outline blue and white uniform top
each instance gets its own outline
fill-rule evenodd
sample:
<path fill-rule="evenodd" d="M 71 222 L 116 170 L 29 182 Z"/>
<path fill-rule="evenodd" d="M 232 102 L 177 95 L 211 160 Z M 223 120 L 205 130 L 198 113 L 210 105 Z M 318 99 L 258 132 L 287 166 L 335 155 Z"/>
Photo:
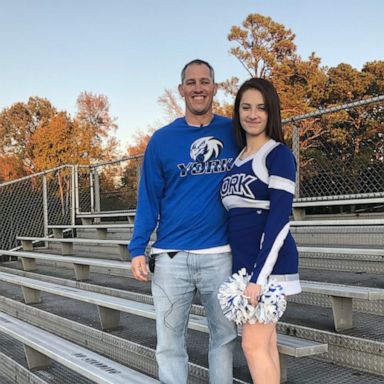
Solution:
<path fill-rule="evenodd" d="M 234 162 L 232 168 L 222 182 L 221 193 L 222 202 L 229 214 L 229 231 L 230 241 L 233 257 L 233 273 L 244 267 L 251 276 L 250 281 L 264 286 L 270 280 L 278 281 L 285 289 L 286 294 L 295 294 L 301 291 L 298 273 L 298 254 L 295 242 L 289 230 L 289 222 L 295 190 L 296 162 L 292 152 L 287 146 L 270 139 L 255 153 L 244 159 L 239 155 Z"/>

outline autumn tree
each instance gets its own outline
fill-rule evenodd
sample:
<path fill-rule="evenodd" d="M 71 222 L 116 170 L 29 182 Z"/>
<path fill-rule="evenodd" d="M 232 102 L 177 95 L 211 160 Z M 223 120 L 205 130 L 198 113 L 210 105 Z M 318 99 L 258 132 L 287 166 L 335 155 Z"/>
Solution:
<path fill-rule="evenodd" d="M 27 171 L 24 167 L 22 161 L 17 156 L 10 154 L 4 154 L 0 156 L 0 183 L 20 178 L 27 175 Z"/>
<path fill-rule="evenodd" d="M 54 168 L 66 164 L 72 164 L 78 162 L 77 137 L 72 120 L 68 114 L 64 112 L 60 112 L 50 118 L 48 123 L 38 128 L 33 134 L 30 141 L 33 153 L 34 160 L 34 164 L 36 171 L 41 171 Z M 53 186 L 55 175 L 56 175 L 62 210 L 65 215 L 65 208 L 69 206 L 70 186 L 71 181 L 69 169 L 60 169 L 48 175 L 48 180 L 51 184 L 51 190 Z"/>
<path fill-rule="evenodd" d="M 127 155 L 131 158 L 125 161 L 121 180 L 120 191 L 124 191 L 124 198 L 125 200 L 124 207 L 129 208 L 133 208 L 136 206 L 139 177 L 141 171 L 142 159 L 148 142 L 156 129 L 155 127 L 150 127 L 145 131 L 140 130 L 136 132 L 131 139 L 131 144 L 127 148 Z"/>
<path fill-rule="evenodd" d="M 366 118 L 372 130 L 374 130 L 375 134 L 371 136 L 372 144 L 374 148 L 374 161 L 379 162 L 379 161 L 384 162 L 384 106 L 381 104 L 375 104 L 366 110 Z M 366 73 L 369 77 L 368 95 L 373 96 L 384 95 L 384 61 L 374 61 L 366 63 L 363 67 L 362 72 Z M 381 169 L 384 169 L 383 165 Z"/>
<path fill-rule="evenodd" d="M 326 78 L 325 69 L 320 67 L 320 59 L 313 54 L 306 60 L 302 60 L 296 52 L 296 46 L 294 42 L 295 36 L 292 31 L 268 17 L 257 14 L 249 14 L 241 26 L 233 26 L 227 38 L 234 46 L 230 48 L 229 53 L 239 60 L 249 77 L 263 77 L 272 80 L 278 91 L 282 102 L 282 109 L 283 117 L 288 117 L 312 111 L 317 107 L 322 95 Z M 239 86 L 240 78 L 235 76 L 219 83 L 219 89 L 223 91 L 226 97 L 217 97 L 214 103 L 214 112 L 230 117 L 232 113 L 233 100 Z M 181 114 L 180 100 L 175 92 L 167 90 L 158 100 L 165 108 L 168 116 L 173 119 Z M 319 135 L 318 128 L 311 123 L 305 130 L 314 132 L 313 135 Z"/>
<path fill-rule="evenodd" d="M 103 95 L 97 95 L 90 92 L 82 92 L 77 100 L 77 107 L 78 111 L 74 119 L 81 137 L 80 141 L 82 145 L 83 156 L 89 158 L 91 162 L 97 160 L 109 160 L 115 158 L 118 143 L 115 138 L 110 136 L 117 128 L 116 119 L 112 117 L 109 112 L 110 104 L 107 97 Z"/>
<path fill-rule="evenodd" d="M 270 76 L 272 70 L 277 66 L 283 64 L 287 61 L 296 59 L 296 46 L 293 41 L 295 36 L 292 32 L 281 24 L 274 22 L 270 17 L 266 17 L 259 14 L 250 14 L 243 22 L 241 27 L 237 26 L 233 26 L 228 36 L 228 40 L 237 44 L 229 50 L 230 54 L 237 58 L 248 73 L 250 77 L 260 77 L 264 78 Z"/>
<path fill-rule="evenodd" d="M 368 192 L 379 188 L 375 183 L 381 173 L 381 181 L 384 177 L 383 166 L 380 145 L 383 141 L 383 107 L 376 104 L 355 107 L 322 117 L 323 124 L 328 127 L 327 134 L 322 138 L 326 140 L 326 147 L 328 152 L 333 154 L 334 174 L 339 175 L 343 170 L 350 175 L 344 182 L 349 181 L 349 190 L 344 193 L 353 193 Z M 329 69 L 327 75 L 326 92 L 322 103 L 326 107 L 332 106 L 372 97 L 376 93 L 383 93 L 383 74 L 384 62 L 366 63 L 361 72 L 348 64 L 342 63 L 335 67 Z"/>
<path fill-rule="evenodd" d="M 346 103 L 365 98 L 369 96 L 372 89 L 380 80 L 366 70 L 364 71 L 359 71 L 348 64 L 342 63 L 335 67 L 329 69 L 326 87 L 326 94 L 323 101 L 325 105 L 332 105 Z M 334 117 L 330 116 L 328 120 L 333 121 L 334 129 L 332 130 L 333 140 L 337 142 L 337 145 L 342 146 L 344 152 L 350 156 L 354 156 L 354 154 L 358 154 L 361 150 L 363 141 L 369 139 L 376 129 L 367 123 L 367 114 L 372 106 L 366 107 L 356 107 L 342 112 Z M 368 64 L 365 68 L 370 68 Z"/>
<path fill-rule="evenodd" d="M 48 123 L 36 130 L 32 135 L 30 141 L 34 160 L 34 164 L 37 171 L 42 171 L 48 169 L 54 168 L 60 165 L 67 164 L 72 164 L 76 158 L 77 151 L 76 134 L 74 131 L 74 125 L 67 113 L 63 112 L 60 112 L 53 116 L 52 116 Z"/>
<path fill-rule="evenodd" d="M 372 96 L 378 96 L 384 94 L 384 61 L 374 61 L 366 63 L 363 67 L 362 72 L 367 74 L 369 77 L 369 82 L 368 93 Z"/>
<path fill-rule="evenodd" d="M 182 105 L 183 101 L 179 93 L 176 91 L 168 88 L 164 90 L 163 94 L 158 98 L 158 102 L 164 109 L 167 120 L 172 121 L 179 117 L 184 116 L 184 109 Z"/>
<path fill-rule="evenodd" d="M 322 94 L 326 78 L 325 69 L 320 67 L 320 60 L 313 52 L 307 60 L 303 60 L 296 52 L 295 37 L 291 30 L 267 17 L 257 14 L 249 14 L 240 26 L 233 26 L 227 38 L 234 46 L 229 51 L 231 55 L 238 59 L 250 77 L 260 77 L 269 79 L 273 82 L 279 94 L 281 101 L 283 118 L 309 112 L 317 106 Z M 238 78 L 232 78 L 220 84 L 228 94 L 235 95 L 238 87 Z"/>
<path fill-rule="evenodd" d="M 14 156 L 22 163 L 25 170 L 30 173 L 35 172 L 33 149 L 31 145 L 31 138 L 35 131 L 41 127 L 46 126 L 51 118 L 57 111 L 47 99 L 36 97 L 30 97 L 27 103 L 20 102 L 16 103 L 9 107 L 4 109 L 0 114 L 0 153 Z"/>

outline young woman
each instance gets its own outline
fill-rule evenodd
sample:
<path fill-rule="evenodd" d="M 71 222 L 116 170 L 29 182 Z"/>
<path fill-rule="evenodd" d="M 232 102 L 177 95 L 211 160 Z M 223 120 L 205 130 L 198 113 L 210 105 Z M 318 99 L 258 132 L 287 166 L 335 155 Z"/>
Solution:
<path fill-rule="evenodd" d="M 228 211 L 230 242 L 233 258 L 233 272 L 237 272 L 244 266 L 251 278 L 244 293 L 251 305 L 256 306 L 263 286 L 272 280 L 283 286 L 285 295 L 297 294 L 301 291 L 298 273 L 298 252 L 292 236 L 289 231 L 289 217 L 291 213 L 295 187 L 296 163 L 292 152 L 284 143 L 282 128 L 279 98 L 273 84 L 264 79 L 252 78 L 241 86 L 236 96 L 233 115 L 236 137 L 243 149 L 235 161 L 231 170 L 223 181 L 221 191 L 222 202 Z M 275 324 L 246 324 L 242 327 L 242 346 L 254 383 L 259 384 L 278 384 L 280 380 L 280 368 L 277 347 Z"/>

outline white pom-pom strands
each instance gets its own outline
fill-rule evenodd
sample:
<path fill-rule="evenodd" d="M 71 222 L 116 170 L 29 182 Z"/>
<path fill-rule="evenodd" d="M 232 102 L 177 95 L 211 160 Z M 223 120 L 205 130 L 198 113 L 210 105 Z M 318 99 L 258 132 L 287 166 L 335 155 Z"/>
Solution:
<path fill-rule="evenodd" d="M 263 287 L 257 306 L 255 307 L 248 303 L 248 299 L 243 293 L 250 279 L 244 267 L 231 276 L 221 286 L 219 290 L 218 297 L 221 306 L 226 317 L 232 321 L 239 325 L 246 323 L 252 324 L 259 323 L 269 324 L 277 322 L 283 314 L 286 308 L 287 302 L 281 285 L 272 282 Z"/>

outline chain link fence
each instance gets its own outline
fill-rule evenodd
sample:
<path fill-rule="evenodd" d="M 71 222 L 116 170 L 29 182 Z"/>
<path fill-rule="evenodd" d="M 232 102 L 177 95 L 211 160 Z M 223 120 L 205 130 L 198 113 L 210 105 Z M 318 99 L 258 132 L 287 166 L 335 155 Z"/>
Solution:
<path fill-rule="evenodd" d="M 143 155 L 138 155 L 125 158 L 119 160 L 102 163 L 90 166 L 78 166 L 78 192 L 79 205 L 78 203 L 79 213 L 123 210 L 135 209 L 137 204 L 137 194 L 139 177 L 141 170 Z"/>
<path fill-rule="evenodd" d="M 314 112 L 288 119 L 283 122 L 299 165 L 296 197 L 298 201 L 326 199 L 346 199 L 368 197 L 384 197 L 384 96 L 372 98 Z"/>
<path fill-rule="evenodd" d="M 0 249 L 11 249 L 18 246 L 16 236 L 44 236 L 48 234 L 47 226 L 57 224 L 70 224 L 72 219 L 73 193 L 73 166 L 63 166 L 46 172 L 33 175 L 14 181 L 0 184 Z"/>

